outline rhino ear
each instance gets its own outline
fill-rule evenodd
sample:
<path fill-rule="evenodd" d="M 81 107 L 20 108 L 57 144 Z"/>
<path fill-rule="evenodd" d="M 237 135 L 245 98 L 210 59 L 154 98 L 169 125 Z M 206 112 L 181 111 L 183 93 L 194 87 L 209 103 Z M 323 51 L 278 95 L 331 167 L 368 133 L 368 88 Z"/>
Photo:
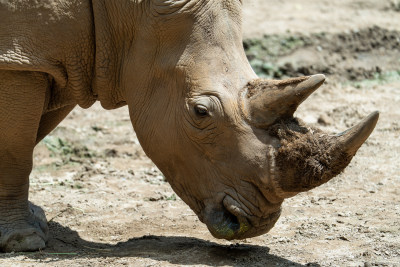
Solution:
<path fill-rule="evenodd" d="M 183 13 L 184 11 L 189 9 L 194 6 L 197 1 L 191 0 L 152 0 L 152 6 L 153 14 L 156 15 L 168 15 L 176 13 L 181 12 Z"/>
<path fill-rule="evenodd" d="M 307 97 L 322 85 L 325 80 L 325 76 L 319 73 L 318 75 L 308 76 L 283 80 L 279 81 L 275 80 L 266 80 L 260 79 L 252 81 L 248 84 L 243 92 L 242 99 L 242 109 L 245 116 L 249 123 L 257 127 L 264 128 L 269 126 L 279 119 L 291 117 L 298 107 Z"/>

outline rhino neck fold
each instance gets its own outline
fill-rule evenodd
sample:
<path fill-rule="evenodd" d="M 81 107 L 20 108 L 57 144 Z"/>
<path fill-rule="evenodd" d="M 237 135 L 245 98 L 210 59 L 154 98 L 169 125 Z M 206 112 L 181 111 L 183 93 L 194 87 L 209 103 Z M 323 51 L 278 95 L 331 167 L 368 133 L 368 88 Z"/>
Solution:
<path fill-rule="evenodd" d="M 124 0 L 118 1 L 92 0 L 94 26 L 95 44 L 95 61 L 93 85 L 93 92 L 97 97 L 104 109 L 114 109 L 126 105 L 124 97 L 124 90 L 121 76 L 124 64 L 124 60 L 133 42 L 134 28 L 134 14 L 127 14 L 138 9 L 140 4 Z"/>

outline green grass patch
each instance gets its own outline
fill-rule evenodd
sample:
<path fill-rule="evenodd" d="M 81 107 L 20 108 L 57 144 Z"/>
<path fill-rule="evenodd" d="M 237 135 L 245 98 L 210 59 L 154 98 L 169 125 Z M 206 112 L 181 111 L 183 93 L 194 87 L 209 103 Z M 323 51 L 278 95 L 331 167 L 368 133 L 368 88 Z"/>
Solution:
<path fill-rule="evenodd" d="M 90 159 L 97 156 L 94 151 L 90 150 L 85 146 L 79 145 L 74 145 L 65 140 L 60 139 L 62 138 L 51 136 L 47 136 L 42 141 L 50 152 L 52 157 L 57 157 L 61 159 L 63 164 L 78 162 L 78 163 L 83 159 Z"/>
<path fill-rule="evenodd" d="M 357 88 L 362 88 L 366 87 L 369 88 L 377 85 L 381 85 L 393 82 L 400 81 L 400 70 L 396 70 L 398 71 L 392 71 L 377 73 L 375 73 L 373 78 L 355 82 L 350 83 Z"/>
<path fill-rule="evenodd" d="M 170 195 L 172 196 L 166 197 L 167 202 L 168 201 L 176 201 L 177 199 L 175 194 Z"/>
<path fill-rule="evenodd" d="M 266 35 L 260 39 L 259 38 L 249 39 L 244 40 L 243 45 L 247 56 L 250 57 L 262 58 L 269 57 L 277 57 L 286 55 L 290 53 L 299 48 L 303 47 L 308 44 L 307 40 L 305 38 L 297 36 L 286 36 L 270 35 Z"/>
<path fill-rule="evenodd" d="M 306 38 L 299 36 L 286 36 L 270 35 L 266 35 L 260 39 L 257 38 L 244 40 L 243 45 L 248 59 L 253 69 L 259 77 L 264 78 L 278 78 L 282 76 L 282 74 L 279 68 L 275 63 L 278 58 L 289 54 L 296 50 L 309 44 L 309 42 Z"/>
<path fill-rule="evenodd" d="M 60 138 L 52 136 L 48 136 L 43 139 L 43 143 L 44 143 L 51 153 L 52 156 L 66 156 L 73 155 L 80 158 L 91 158 L 95 156 L 95 155 L 94 151 L 89 150 L 86 146 L 76 146 Z"/>

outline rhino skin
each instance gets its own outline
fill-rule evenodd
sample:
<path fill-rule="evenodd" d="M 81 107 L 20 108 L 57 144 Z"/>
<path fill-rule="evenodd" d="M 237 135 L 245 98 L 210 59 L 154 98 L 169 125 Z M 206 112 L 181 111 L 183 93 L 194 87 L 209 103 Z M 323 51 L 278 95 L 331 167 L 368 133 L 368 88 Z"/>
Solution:
<path fill-rule="evenodd" d="M 338 135 L 329 135 L 305 125 L 293 116 L 297 106 L 325 81 L 323 74 L 280 81 L 258 79 L 247 61 L 242 44 L 241 19 L 241 1 L 237 0 L 114 0 L 44 0 L 34 1 L 0 0 L 0 251 L 34 251 L 45 247 L 48 230 L 43 210 L 28 201 L 29 175 L 32 168 L 32 155 L 35 145 L 57 126 L 76 105 L 87 108 L 98 100 L 106 110 L 128 105 L 132 123 L 143 149 L 163 173 L 176 193 L 181 197 L 207 226 L 213 236 L 230 240 L 253 237 L 268 232 L 279 218 L 283 200 L 323 184 L 342 171 L 375 127 L 379 114 L 374 112 L 354 127 Z"/>

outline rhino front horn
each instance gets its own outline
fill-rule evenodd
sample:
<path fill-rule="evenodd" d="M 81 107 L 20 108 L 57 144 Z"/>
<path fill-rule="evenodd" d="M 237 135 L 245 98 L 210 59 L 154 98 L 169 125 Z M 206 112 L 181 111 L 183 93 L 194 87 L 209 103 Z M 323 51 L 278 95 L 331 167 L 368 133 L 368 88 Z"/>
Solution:
<path fill-rule="evenodd" d="M 308 191 L 327 182 L 341 172 L 349 163 L 360 147 L 366 140 L 372 132 L 375 127 L 379 117 L 379 112 L 375 111 L 353 127 L 339 134 L 333 135 L 328 135 L 317 129 L 309 130 L 312 129 L 299 124 L 296 120 L 289 120 L 286 122 L 279 122 L 272 127 L 271 133 L 280 138 L 281 146 L 277 151 L 275 159 L 279 172 L 278 179 L 275 181 L 279 196 L 285 198 L 293 196 L 300 192 Z"/>
<path fill-rule="evenodd" d="M 250 82 L 245 88 L 242 94 L 242 109 L 245 116 L 249 123 L 257 127 L 265 128 L 272 124 L 279 119 L 284 119 L 293 116 L 293 114 L 301 103 L 310 95 L 323 84 L 325 80 L 325 76 L 321 74 L 283 80 L 270 80 L 258 79 Z"/>
<path fill-rule="evenodd" d="M 350 155 L 354 155 L 360 147 L 366 140 L 372 132 L 375 127 L 379 117 L 379 112 L 375 111 L 365 118 L 355 126 L 341 133 L 336 135 L 338 138 L 338 142 L 341 149 L 343 151 Z"/>

